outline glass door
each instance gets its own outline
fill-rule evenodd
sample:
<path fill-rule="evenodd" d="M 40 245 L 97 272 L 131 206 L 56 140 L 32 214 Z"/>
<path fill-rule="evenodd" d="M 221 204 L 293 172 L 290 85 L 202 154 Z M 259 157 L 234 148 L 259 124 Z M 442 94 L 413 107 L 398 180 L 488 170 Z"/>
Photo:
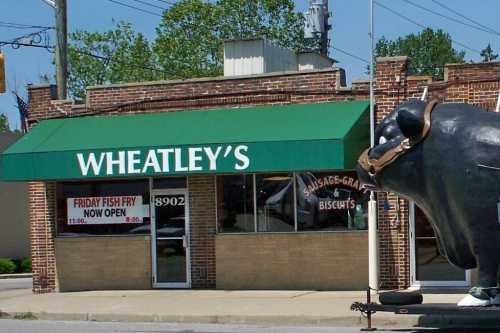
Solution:
<path fill-rule="evenodd" d="M 470 281 L 469 272 L 453 265 L 443 256 L 439 252 L 437 240 L 436 236 L 432 227 L 425 215 L 417 206 L 411 203 L 410 210 L 410 216 L 412 216 L 411 236 L 412 252 L 412 283 L 414 286 L 443 287 L 451 286 L 461 287 L 468 286 Z"/>
<path fill-rule="evenodd" d="M 171 189 L 167 190 L 152 190 L 152 248 L 153 270 L 153 287 L 158 288 L 190 288 L 190 282 L 189 237 L 189 211 L 187 190 L 183 189 Z"/>

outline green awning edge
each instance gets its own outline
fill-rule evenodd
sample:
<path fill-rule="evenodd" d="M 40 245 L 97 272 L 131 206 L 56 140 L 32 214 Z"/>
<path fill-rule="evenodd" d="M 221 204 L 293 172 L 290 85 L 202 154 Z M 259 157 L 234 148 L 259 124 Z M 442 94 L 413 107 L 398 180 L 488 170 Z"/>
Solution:
<path fill-rule="evenodd" d="M 222 142 L 198 145 L 197 143 L 179 145 L 160 142 L 156 145 L 141 149 L 144 155 L 154 147 L 173 147 L 184 150 L 179 153 L 186 155 L 189 148 L 201 146 L 216 150 L 218 146 L 231 146 L 246 145 L 252 154 L 252 162 L 246 170 L 235 170 L 234 167 L 238 161 L 234 159 L 222 162 L 217 170 L 209 170 L 207 160 L 199 163 L 204 165 L 204 170 L 162 173 L 147 172 L 142 174 L 84 176 L 76 172 L 77 163 L 74 150 L 54 150 L 36 152 L 37 149 L 51 140 L 58 142 L 65 131 L 71 130 L 70 122 L 80 118 L 69 118 L 43 121 L 17 142 L 0 155 L 0 179 L 10 181 L 81 179 L 114 177 L 112 178 L 174 175 L 189 174 L 247 172 L 320 170 L 333 169 L 352 169 L 358 156 L 369 143 L 368 101 L 357 101 L 353 102 L 335 102 L 249 108 L 155 113 L 155 119 L 164 119 L 184 113 L 191 113 L 183 119 L 191 119 L 203 114 L 205 118 L 222 111 L 231 112 L 232 116 L 258 110 L 260 113 L 251 114 L 263 118 L 254 120 L 257 123 L 266 121 L 266 114 L 260 111 L 275 112 L 274 118 L 281 120 L 282 113 L 276 118 L 276 112 L 292 110 L 291 119 L 283 118 L 284 122 L 288 121 L 291 129 L 295 130 L 310 122 L 311 116 L 321 115 L 326 118 L 312 124 L 321 127 L 322 138 L 318 140 L 313 139 L 314 131 L 307 127 L 300 140 L 262 141 L 255 137 L 255 142 L 233 142 L 228 138 Z M 336 126 L 329 126 L 339 115 L 346 114 L 345 110 L 349 111 L 348 117 L 349 128 L 343 123 L 344 133 L 331 133 L 332 139 L 323 139 L 326 131 Z M 85 149 L 85 141 L 79 142 L 77 137 L 76 144 L 82 147 L 78 152 L 88 153 L 93 152 L 98 153 L 103 151 L 112 152 L 135 149 L 134 147 L 101 149 Z M 107 117 L 86 117 L 85 123 L 102 124 L 103 120 L 112 123 L 124 116 L 109 116 Z M 145 115 L 129 115 L 129 121 L 143 121 Z M 286 126 L 282 131 L 284 136 L 290 136 Z M 105 138 L 108 133 L 97 133 Z M 301 117 L 310 120 L 305 122 Z M 308 135 L 310 140 L 303 139 Z M 223 119 L 221 114 L 218 119 Z M 119 128 L 116 132 L 121 133 Z"/>

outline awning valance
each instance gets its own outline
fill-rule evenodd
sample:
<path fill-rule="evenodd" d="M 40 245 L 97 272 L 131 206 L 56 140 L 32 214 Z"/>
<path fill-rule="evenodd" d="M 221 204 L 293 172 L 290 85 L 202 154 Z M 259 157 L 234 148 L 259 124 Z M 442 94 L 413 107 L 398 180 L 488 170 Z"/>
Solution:
<path fill-rule="evenodd" d="M 353 101 L 219 109 L 215 110 L 190 111 L 110 116 L 94 116 L 48 120 L 42 121 L 0 155 L 0 179 L 10 181 L 78 179 L 109 177 L 130 177 L 172 175 L 199 173 L 228 173 L 341 169 L 352 169 L 362 150 L 369 145 L 369 130 L 368 101 Z"/>

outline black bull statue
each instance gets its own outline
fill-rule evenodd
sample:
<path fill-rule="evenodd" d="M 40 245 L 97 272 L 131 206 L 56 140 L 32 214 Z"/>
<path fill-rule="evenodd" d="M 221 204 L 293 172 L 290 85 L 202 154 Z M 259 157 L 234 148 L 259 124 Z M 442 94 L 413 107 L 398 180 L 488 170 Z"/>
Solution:
<path fill-rule="evenodd" d="M 367 187 L 375 190 L 393 192 L 415 202 L 427 216 L 436 233 L 441 253 L 453 264 L 464 269 L 478 268 L 478 283 L 459 304 L 465 306 L 483 306 L 500 303 L 500 222 L 499 218 L 500 204 L 500 114 L 485 111 L 467 104 L 437 104 L 433 102 L 410 101 L 402 104 L 382 120 L 375 130 L 375 146 L 362 154 L 359 160 L 357 170 L 359 178 Z"/>

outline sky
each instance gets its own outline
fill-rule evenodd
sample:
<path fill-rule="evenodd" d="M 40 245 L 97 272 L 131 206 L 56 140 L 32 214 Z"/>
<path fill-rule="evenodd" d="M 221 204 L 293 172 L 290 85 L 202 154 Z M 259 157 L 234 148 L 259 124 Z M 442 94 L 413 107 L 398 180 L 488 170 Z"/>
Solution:
<path fill-rule="evenodd" d="M 330 49 L 330 56 L 339 61 L 338 66 L 345 69 L 348 82 L 357 79 L 366 78 L 366 64 L 355 57 L 368 60 L 370 52 L 369 27 L 369 0 L 329 0 L 329 8 L 332 13 L 330 38 L 332 46 L 356 56 L 352 57 L 334 49 Z M 112 27 L 115 21 L 130 21 L 136 30 L 145 34 L 150 41 L 155 38 L 155 29 L 161 17 L 118 5 L 109 0 L 68 0 L 68 28 L 70 32 L 77 30 L 104 31 Z M 15 90 L 25 97 L 27 83 L 39 84 L 41 75 L 54 76 L 53 55 L 44 49 L 25 47 L 14 49 L 5 45 L 2 49 L 6 59 L 6 74 L 9 93 L 0 94 L 0 111 L 8 116 L 11 128 L 19 128 L 19 117 L 14 98 L 10 91 Z M 478 52 L 490 42 L 494 51 L 500 52 L 500 36 L 475 29 L 447 19 L 411 5 L 407 0 L 375 0 L 380 4 L 408 18 L 421 25 L 433 28 L 441 28 L 449 33 L 455 42 L 454 48 L 466 51 L 466 60 L 479 61 L 481 58 Z M 54 26 L 54 11 L 42 0 L 0 0 L 0 21 L 43 26 Z M 500 8 L 500 0 L 482 0 L 478 1 L 462 0 L 438 0 L 463 15 L 499 32 L 498 15 Z M 418 33 L 422 28 L 375 4 L 374 13 L 374 33 L 376 40 L 382 36 L 392 39 L 411 33 Z M 432 0 L 409 0 L 423 7 L 462 22 L 471 23 L 439 6 Z M 0 27 L 0 41 L 8 41 L 32 31 Z M 120 0 L 121 2 L 159 13 L 160 9 L 146 6 L 134 0 Z M 167 9 L 169 3 L 177 0 L 141 0 Z M 309 0 L 295 0 L 296 10 L 303 12 L 307 9 Z M 55 38 L 50 34 L 52 45 Z"/>

